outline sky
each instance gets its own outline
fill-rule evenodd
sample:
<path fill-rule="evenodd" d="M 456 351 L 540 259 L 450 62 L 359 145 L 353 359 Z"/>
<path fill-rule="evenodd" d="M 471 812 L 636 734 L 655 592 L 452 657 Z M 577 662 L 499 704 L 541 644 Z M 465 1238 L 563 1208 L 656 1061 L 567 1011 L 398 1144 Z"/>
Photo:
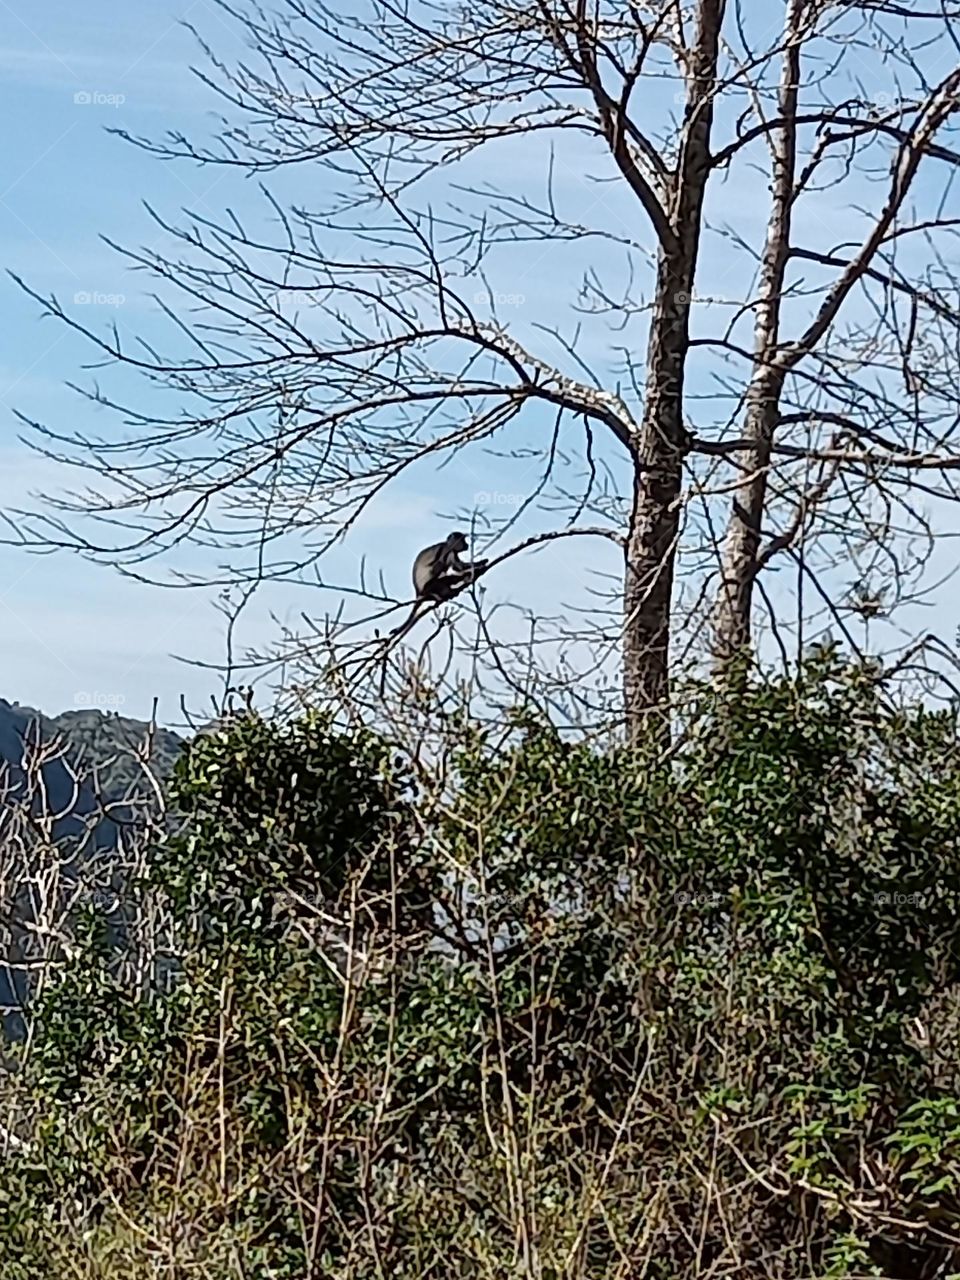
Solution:
<path fill-rule="evenodd" d="M 0 3 L 0 97 L 6 121 L 4 178 L 0 186 L 0 235 L 5 263 L 41 294 L 56 296 L 105 318 L 135 324 L 149 306 L 121 260 L 99 240 L 102 234 L 142 244 L 151 234 L 141 201 L 202 207 L 214 198 L 218 174 L 175 173 L 105 131 L 116 124 L 146 132 L 197 121 L 210 111 L 209 95 L 199 91 L 186 69 L 196 53 L 193 38 L 178 25 L 181 18 L 220 21 L 211 5 L 144 0 L 128 6 L 111 0 L 48 0 L 36 5 Z M 143 586 L 69 555 L 39 556 L 0 546 L 0 696 L 54 713 L 77 706 L 99 706 L 146 719 L 157 697 L 162 722 L 181 720 L 180 698 L 202 710 L 218 686 L 213 676 L 175 661 L 177 651 L 216 662 L 222 651 L 221 622 L 208 599 Z M 95 428 L 95 412 L 63 386 L 69 378 L 80 383 L 91 352 L 62 326 L 40 316 L 38 306 L 6 278 L 0 284 L 0 460 L 6 480 L 5 511 L 36 491 L 67 487 L 74 480 L 18 442 L 23 429 L 11 410 L 64 429 Z"/>
<path fill-rule="evenodd" d="M 141 0 L 126 6 L 111 0 L 48 0 L 32 7 L 0 0 L 0 104 L 13 127 L 6 138 L 5 180 L 0 188 L 0 235 L 6 263 L 37 293 L 56 296 L 95 329 L 116 322 L 125 331 L 150 333 L 158 318 L 140 277 L 100 237 L 133 247 L 163 243 L 143 204 L 175 218 L 183 206 L 217 219 L 228 204 L 242 211 L 258 206 L 251 188 L 230 171 L 163 163 L 107 132 L 112 127 L 151 137 L 176 128 L 201 137 L 212 128 L 218 103 L 188 68 L 205 63 L 183 21 L 199 27 L 225 57 L 242 49 L 236 32 L 208 0 Z M 220 676 L 180 657 L 217 666 L 224 657 L 224 623 L 211 592 L 171 590 L 144 585 L 66 553 L 40 556 L 0 544 L 0 696 L 54 713 L 77 706 L 93 706 L 148 718 L 156 698 L 161 723 L 182 723 L 181 699 L 200 720 L 222 688 Z M 82 339 L 40 312 L 38 304 L 6 277 L 0 283 L 0 457 L 8 488 L 2 510 L 30 504 L 30 495 L 84 486 L 74 475 L 21 443 L 24 430 L 13 411 L 62 431 L 97 431 L 97 410 L 68 390 L 67 381 L 90 385 L 92 352 Z M 443 480 L 394 494 L 365 520 L 359 541 L 330 568 L 331 582 L 356 581 L 361 556 L 373 572 L 385 571 L 398 600 L 407 599 L 409 566 L 417 548 L 449 531 L 442 517 L 455 506 Z M 243 642 L 261 650 L 278 634 L 277 622 L 296 624 L 303 610 L 315 616 L 336 605 L 305 588 L 264 591 L 244 618 Z M 523 598 L 554 604 L 581 552 L 552 555 L 557 574 L 551 587 L 541 571 Z M 475 470 L 457 483 L 457 493 L 495 487 L 490 477 Z"/>
<path fill-rule="evenodd" d="M 160 320 L 143 281 L 100 239 L 103 235 L 128 246 L 163 244 L 144 209 L 145 202 L 174 219 L 182 206 L 217 219 L 228 205 L 242 212 L 257 208 L 255 189 L 231 170 L 163 163 L 107 132 L 112 127 L 154 137 L 171 128 L 202 139 L 220 105 L 189 70 L 204 61 L 183 21 L 199 26 L 225 60 L 243 51 L 238 34 L 210 0 L 83 0 L 47 0 L 33 6 L 0 0 L 0 102 L 8 128 L 0 201 L 0 233 L 5 262 L 39 294 L 55 294 L 95 326 L 116 322 L 125 332 L 153 333 Z M 221 688 L 217 673 L 180 660 L 184 656 L 215 666 L 224 656 L 223 622 L 212 593 L 150 587 L 65 553 L 39 556 L 0 544 L 0 696 L 55 713 L 76 706 L 98 706 L 145 718 L 157 698 L 161 723 L 179 724 L 181 699 L 201 718 Z M 50 318 L 6 277 L 0 283 L 0 460 L 7 483 L 0 510 L 28 504 L 29 494 L 71 487 L 65 469 L 27 449 L 14 411 L 63 431 L 97 432 L 99 410 L 79 398 L 64 384 L 96 379 L 87 343 Z M 510 495 L 529 486 L 537 456 L 508 468 L 458 459 L 445 473 L 410 481 L 385 497 L 331 567 L 331 582 L 355 581 L 361 556 L 403 600 L 411 552 L 448 529 L 443 516 L 478 495 Z M 530 341 L 575 291 L 585 263 L 577 248 L 547 253 L 521 245 L 501 253 L 493 286 L 501 296 L 501 313 Z M 549 612 L 590 590 L 591 568 L 616 575 L 619 564 L 612 544 L 588 551 L 576 541 L 537 554 L 536 567 L 508 564 L 496 582 L 496 600 L 506 609 L 522 601 Z M 244 643 L 267 646 L 280 624 L 332 606 L 314 590 L 289 586 L 264 592 L 244 619 Z M 559 188 L 577 199 L 585 216 L 599 204 L 619 229 L 637 219 L 631 196 L 585 183 L 574 151 L 559 179 Z M 735 220 L 741 232 L 762 218 L 762 177 L 717 186 L 710 213 L 718 225 Z M 481 159 L 472 178 L 503 185 L 508 177 L 543 193 L 543 159 L 534 171 L 524 150 L 506 148 L 492 161 Z M 720 293 L 730 289 L 731 260 L 717 239 L 705 247 L 700 289 Z M 825 192 L 813 216 L 812 240 L 831 238 L 839 211 Z M 922 622 L 948 632 L 954 625 L 953 588 L 945 589 Z M 608 354 L 610 333 L 587 325 L 579 349 L 586 358 Z M 593 261 L 617 272 L 616 250 L 597 248 Z M 948 573 L 953 551 L 945 542 L 941 568 Z M 535 419 L 526 429 L 533 441 L 543 424 Z M 295 182 L 313 181 L 299 169 Z"/>

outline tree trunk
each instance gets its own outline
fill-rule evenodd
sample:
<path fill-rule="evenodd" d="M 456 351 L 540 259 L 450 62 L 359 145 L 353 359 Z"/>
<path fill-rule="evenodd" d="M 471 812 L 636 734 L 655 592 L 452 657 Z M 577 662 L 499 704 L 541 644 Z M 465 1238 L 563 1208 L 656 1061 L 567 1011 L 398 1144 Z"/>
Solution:
<path fill-rule="evenodd" d="M 683 129 L 676 173 L 667 193 L 670 235 L 661 238 L 654 306 L 648 348 L 643 420 L 634 456 L 633 509 L 626 550 L 624 597 L 624 691 L 627 740 L 635 744 L 649 739 L 665 748 L 670 739 L 669 662 L 672 593 L 680 520 L 680 498 L 684 456 L 688 448 L 688 435 L 683 422 L 683 380 L 689 341 L 689 320 L 701 232 L 704 195 L 711 165 L 710 142 L 720 33 L 726 0 L 703 0 L 698 7 L 696 32 L 690 53 Z"/>
<path fill-rule="evenodd" d="M 714 609 L 713 646 L 717 674 L 741 672 L 750 653 L 753 589 L 757 574 L 761 527 L 766 505 L 768 472 L 786 369 L 778 351 L 784 280 L 789 256 L 797 149 L 796 111 L 800 74 L 801 42 L 798 34 L 809 15 L 805 0 L 790 0 L 786 28 L 791 37 L 785 48 L 778 91 L 779 112 L 783 123 L 771 136 L 771 205 L 761 266 L 760 293 L 755 315 L 754 374 L 747 394 L 745 436 L 754 445 L 734 457 L 742 478 L 735 492 L 721 557 L 721 582 Z"/>
<path fill-rule="evenodd" d="M 628 740 L 635 744 L 651 738 L 665 746 L 669 741 L 669 650 L 672 593 L 679 526 L 681 478 L 687 437 L 682 420 L 683 372 L 688 340 L 689 282 L 684 289 L 669 263 L 661 262 L 658 284 L 658 298 L 651 327 L 643 418 L 638 451 L 634 458 L 633 508 L 625 556 L 624 611 L 624 696 Z M 691 260 L 683 276 L 688 282 L 694 268 Z"/>
<path fill-rule="evenodd" d="M 744 478 L 736 491 L 721 557 L 721 581 L 715 605 L 713 644 L 715 664 L 719 674 L 740 670 L 737 660 L 748 660 L 751 650 L 752 595 L 757 571 L 762 522 L 766 504 L 767 480 L 772 445 L 779 412 L 782 374 L 777 371 L 761 376 L 749 391 L 745 434 L 754 447 L 737 455 L 736 462 Z"/>

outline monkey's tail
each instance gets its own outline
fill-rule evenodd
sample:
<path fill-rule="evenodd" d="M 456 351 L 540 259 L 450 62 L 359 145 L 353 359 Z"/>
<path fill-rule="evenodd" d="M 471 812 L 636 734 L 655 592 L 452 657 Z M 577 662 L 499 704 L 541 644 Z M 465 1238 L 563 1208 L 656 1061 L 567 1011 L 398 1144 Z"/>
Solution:
<path fill-rule="evenodd" d="M 403 623 L 389 632 L 387 638 L 392 640 L 406 634 L 414 624 L 417 619 L 420 609 L 420 601 L 416 601 L 410 613 Z"/>

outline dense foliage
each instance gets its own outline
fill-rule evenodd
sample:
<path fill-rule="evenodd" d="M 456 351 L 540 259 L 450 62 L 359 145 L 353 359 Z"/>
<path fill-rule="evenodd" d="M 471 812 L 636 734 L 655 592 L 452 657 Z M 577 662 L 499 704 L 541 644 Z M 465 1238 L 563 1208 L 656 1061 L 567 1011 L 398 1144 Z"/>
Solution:
<path fill-rule="evenodd" d="M 734 704 L 708 706 L 673 761 L 650 764 L 638 751 L 601 751 L 525 714 L 506 732 L 465 725 L 454 755 L 413 770 L 395 743 L 315 714 L 285 725 L 249 716 L 193 742 L 174 771 L 173 798 L 187 825 L 154 841 L 143 880 L 129 889 L 139 916 L 166 924 L 138 934 L 124 954 L 109 946 L 95 909 L 81 916 L 71 953 L 41 992 L 30 1041 L 6 1087 L 19 1132 L 31 1141 L 0 1168 L 0 1272 L 11 1280 L 63 1277 L 397 1277 L 572 1277 L 941 1278 L 960 1271 L 960 911 L 960 759 L 954 714 L 888 707 L 870 670 L 842 668 L 826 658 L 797 681 L 758 685 Z M 160 981 L 160 958 L 174 952 L 178 977 Z"/>

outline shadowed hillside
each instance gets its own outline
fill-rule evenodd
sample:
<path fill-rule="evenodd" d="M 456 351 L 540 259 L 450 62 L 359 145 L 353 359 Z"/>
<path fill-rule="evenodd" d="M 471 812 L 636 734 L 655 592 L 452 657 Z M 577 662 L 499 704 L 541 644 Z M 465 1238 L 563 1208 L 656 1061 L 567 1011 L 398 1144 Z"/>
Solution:
<path fill-rule="evenodd" d="M 169 729 L 151 728 L 146 722 L 95 709 L 70 710 L 50 718 L 32 707 L 0 699 L 0 760 L 17 772 L 21 768 L 25 743 L 35 743 L 39 740 L 53 747 L 58 741 L 64 746 L 63 759 L 54 753 L 45 765 L 45 778 L 52 807 L 58 812 L 68 808 L 78 817 L 90 813 L 98 798 L 103 805 L 125 800 L 141 773 L 135 758 L 149 742 L 149 764 L 156 777 L 166 778 L 180 749 L 181 739 Z M 72 765 L 84 784 L 71 806 L 75 785 L 65 761 Z M 70 834 L 70 823 L 62 834 Z"/>
<path fill-rule="evenodd" d="M 0 843 L 3 849 L 2 882 L 3 938 L 0 947 L 0 1009 L 7 1034 L 16 1038 L 23 1032 L 19 1011 L 27 995 L 25 973 L 38 943 L 35 928 L 42 902 L 54 899 L 65 905 L 75 898 L 85 865 L 87 879 L 109 887 L 118 877 L 118 850 L 124 825 L 138 822 L 138 796 L 150 798 L 153 789 L 146 773 L 161 782 L 168 777 L 182 742 L 174 732 L 97 709 L 72 710 L 50 718 L 35 709 L 0 699 Z M 48 879 L 51 862 L 55 867 L 55 882 Z"/>

